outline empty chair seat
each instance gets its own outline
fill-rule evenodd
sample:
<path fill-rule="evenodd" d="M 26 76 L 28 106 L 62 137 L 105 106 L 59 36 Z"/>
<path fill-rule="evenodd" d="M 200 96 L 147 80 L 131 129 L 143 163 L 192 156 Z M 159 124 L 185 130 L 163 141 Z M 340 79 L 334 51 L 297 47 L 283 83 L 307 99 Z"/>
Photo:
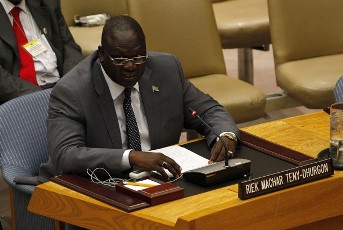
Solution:
<path fill-rule="evenodd" d="M 253 84 L 253 56 L 252 49 L 255 48 L 262 50 L 269 50 L 269 45 L 271 41 L 269 26 L 269 21 L 267 4 L 267 0 L 212 0 L 213 4 L 213 8 L 218 30 L 220 35 L 221 42 L 223 49 L 229 49 L 238 48 L 238 63 L 239 79 L 240 79 Z"/>
<path fill-rule="evenodd" d="M 74 20 L 74 15 L 86 16 L 99 14 L 106 13 L 112 16 L 123 14 L 127 14 L 126 1 L 124 0 L 65 0 L 61 0 L 61 9 L 67 24 L 77 44 L 79 44 L 85 57 L 97 50 L 101 42 L 101 37 L 103 25 L 87 27 L 79 26 L 75 25 Z"/>
<path fill-rule="evenodd" d="M 268 0 L 268 5 L 270 22 L 270 26 L 274 55 L 277 85 L 288 95 L 300 104 L 312 109 L 320 109 L 328 106 L 335 101 L 333 91 L 337 81 L 343 72 L 343 32 L 342 27 L 339 22 L 343 21 L 343 14 L 340 12 L 343 7 L 343 1 L 339 0 L 286 0 Z"/>

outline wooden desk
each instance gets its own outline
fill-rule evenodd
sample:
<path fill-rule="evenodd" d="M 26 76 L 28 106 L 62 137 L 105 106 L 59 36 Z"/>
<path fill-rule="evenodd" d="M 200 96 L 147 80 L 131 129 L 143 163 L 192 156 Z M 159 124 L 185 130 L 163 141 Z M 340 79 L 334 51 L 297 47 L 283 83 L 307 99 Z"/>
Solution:
<path fill-rule="evenodd" d="M 336 171 L 332 177 L 247 200 L 243 201 L 239 199 L 237 194 L 238 186 L 234 185 L 156 206 L 129 213 L 124 212 L 84 195 L 51 182 L 36 186 L 29 205 L 29 211 L 59 220 L 92 229 L 178 229 L 182 230 L 191 229 L 285 229 L 316 222 L 317 226 L 323 224 L 343 222 L 343 216 L 340 220 L 337 216 L 343 215 L 343 196 L 341 192 L 343 185 L 343 172 Z M 314 113 L 261 124 L 245 128 L 246 131 L 315 157 L 320 151 L 328 147 L 329 139 L 329 116 L 323 112 Z"/>

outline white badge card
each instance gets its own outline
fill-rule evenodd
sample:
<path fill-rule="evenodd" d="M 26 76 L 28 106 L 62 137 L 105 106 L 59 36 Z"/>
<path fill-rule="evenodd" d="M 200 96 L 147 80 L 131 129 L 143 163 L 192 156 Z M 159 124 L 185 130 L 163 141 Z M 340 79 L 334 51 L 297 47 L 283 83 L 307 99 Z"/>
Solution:
<path fill-rule="evenodd" d="M 23 46 L 26 51 L 27 51 L 34 57 L 35 57 L 40 54 L 46 51 L 47 49 L 41 41 L 41 40 L 37 38 L 29 42 Z"/>

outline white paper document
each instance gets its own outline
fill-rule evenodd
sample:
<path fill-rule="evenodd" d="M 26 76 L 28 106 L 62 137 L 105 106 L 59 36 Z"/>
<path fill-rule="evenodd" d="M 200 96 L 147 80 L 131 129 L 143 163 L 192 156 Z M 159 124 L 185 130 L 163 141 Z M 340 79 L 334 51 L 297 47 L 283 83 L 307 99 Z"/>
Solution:
<path fill-rule="evenodd" d="M 182 173 L 191 170 L 208 165 L 208 163 L 209 159 L 207 159 L 185 148 L 178 145 L 174 145 L 167 147 L 163 148 L 154 150 L 151 150 L 151 152 L 160 152 L 167 156 L 171 158 L 182 167 Z M 172 178 L 172 174 L 167 170 L 166 169 L 167 174 Z"/>
<path fill-rule="evenodd" d="M 138 191 L 145 189 L 150 186 L 147 185 L 155 186 L 160 185 L 158 182 L 148 179 L 144 179 L 146 180 L 142 180 L 138 182 L 125 182 L 124 181 L 125 187 L 129 188 L 133 190 Z M 130 184 L 125 184 L 126 183 L 132 183 Z"/>

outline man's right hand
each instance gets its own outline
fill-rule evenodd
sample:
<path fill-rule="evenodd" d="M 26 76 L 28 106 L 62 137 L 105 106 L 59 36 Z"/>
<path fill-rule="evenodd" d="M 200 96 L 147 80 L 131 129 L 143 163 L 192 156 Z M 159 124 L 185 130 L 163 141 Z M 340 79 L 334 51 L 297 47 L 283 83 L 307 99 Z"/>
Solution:
<path fill-rule="evenodd" d="M 164 169 L 166 169 L 176 178 L 180 177 L 181 175 L 181 168 L 174 160 L 169 157 L 168 157 L 161 153 L 136 151 L 132 150 L 129 154 L 129 161 L 131 165 L 136 165 L 139 169 L 149 171 L 156 171 L 162 175 L 167 181 L 169 177 L 167 174 Z"/>

